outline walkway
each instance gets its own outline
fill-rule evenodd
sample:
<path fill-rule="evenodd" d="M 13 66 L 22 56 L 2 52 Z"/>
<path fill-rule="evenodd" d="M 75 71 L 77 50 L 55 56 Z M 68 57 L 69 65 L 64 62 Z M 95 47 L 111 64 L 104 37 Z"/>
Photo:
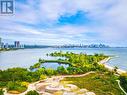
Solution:
<path fill-rule="evenodd" d="M 126 95 L 127 95 L 127 94 L 121 86 L 120 84 L 120 80 L 115 80 L 117 81 L 120 88 L 124 93 Z"/>

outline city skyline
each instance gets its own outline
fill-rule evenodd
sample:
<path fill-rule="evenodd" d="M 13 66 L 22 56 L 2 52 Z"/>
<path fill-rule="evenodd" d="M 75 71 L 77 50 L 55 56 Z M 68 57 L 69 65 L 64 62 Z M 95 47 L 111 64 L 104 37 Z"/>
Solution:
<path fill-rule="evenodd" d="M 53 2 L 50 0 L 37 0 L 39 1 L 31 0 L 25 0 L 21 1 L 21 0 L 17 1 L 15 0 L 15 13 L 11 16 L 0 16 L 0 35 L 5 43 L 12 43 L 17 40 L 20 41 L 25 44 L 31 44 L 50 45 L 54 45 L 75 44 L 79 44 L 79 43 L 83 44 L 102 43 L 107 44 L 113 46 L 127 46 L 127 38 L 126 40 L 127 30 L 126 26 L 127 18 L 127 14 L 126 10 L 127 6 L 127 1 L 125 0 L 89 0 L 83 1 L 85 0 L 74 0 L 70 1 L 66 0 L 54 0 Z"/>
<path fill-rule="evenodd" d="M 68 44 L 58 45 L 48 45 L 49 46 L 59 46 L 57 47 L 62 46 L 82 46 L 95 45 L 104 45 L 108 47 L 110 46 L 100 43 L 96 44 L 95 43 L 91 44 L 81 44 L 83 43 L 76 44 L 70 43 L 72 44 Z M 1 45 L 1 44 L 6 45 L 6 44 L 11 45 L 13 45 L 15 47 L 20 46 L 20 41 L 15 40 L 17 41 L 13 41 L 13 43 L 9 43 L 4 41 L 3 40 L 0 36 L 0 47 Z M 39 46 L 40 45 L 41 46 L 41 44 L 24 44 L 26 43 L 22 44 L 23 45 L 28 45 L 28 46 L 30 45 L 35 46 L 33 45 L 37 46 L 35 45 Z M 43 43 L 42 47 L 44 45 L 45 47 L 46 45 L 45 45 Z"/>
<path fill-rule="evenodd" d="M 80 44 L 82 43 L 78 44 L 71 44 L 57 45 L 46 45 L 34 44 L 28 45 L 30 44 L 21 44 L 21 42 L 19 41 L 14 41 L 12 45 L 12 43 L 7 43 L 3 42 L 3 40 L 4 39 L 0 38 L 0 49 L 16 49 L 14 48 L 21 49 L 25 48 L 23 49 L 28 48 L 49 48 L 47 47 L 55 48 L 111 48 L 111 46 L 100 43 L 101 44 L 94 44 L 96 43 L 90 44 Z"/>
<path fill-rule="evenodd" d="M 14 41 L 13 44 L 11 43 L 4 42 L 2 38 L 0 36 L 0 49 L 10 49 L 15 48 L 19 49 L 24 48 L 24 45 L 19 42 L 21 41 Z"/>

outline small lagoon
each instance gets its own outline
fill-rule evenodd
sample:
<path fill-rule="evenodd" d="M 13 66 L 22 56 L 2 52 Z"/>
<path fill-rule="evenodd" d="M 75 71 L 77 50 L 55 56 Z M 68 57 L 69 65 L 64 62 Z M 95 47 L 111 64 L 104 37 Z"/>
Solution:
<path fill-rule="evenodd" d="M 54 62 L 47 62 L 49 63 L 45 63 L 41 65 L 44 66 L 46 68 L 50 68 L 57 69 L 57 67 L 62 66 L 65 68 L 66 68 L 70 65 L 66 64 L 63 64 Z"/>

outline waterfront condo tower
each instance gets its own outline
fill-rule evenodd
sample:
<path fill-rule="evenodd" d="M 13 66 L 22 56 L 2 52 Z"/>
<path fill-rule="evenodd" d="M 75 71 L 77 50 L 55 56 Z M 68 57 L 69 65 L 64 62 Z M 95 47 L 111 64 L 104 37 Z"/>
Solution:
<path fill-rule="evenodd" d="M 16 48 L 20 48 L 20 42 L 19 41 L 15 41 L 14 44 L 15 49 Z"/>
<path fill-rule="evenodd" d="M 2 38 L 0 38 L 0 50 L 2 47 Z"/>

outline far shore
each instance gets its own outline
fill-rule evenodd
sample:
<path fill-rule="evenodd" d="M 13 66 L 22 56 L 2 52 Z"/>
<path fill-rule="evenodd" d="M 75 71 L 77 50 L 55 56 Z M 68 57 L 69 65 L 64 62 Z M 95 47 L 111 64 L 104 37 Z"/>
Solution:
<path fill-rule="evenodd" d="M 112 57 L 109 57 L 105 59 L 99 62 L 99 63 L 104 65 L 104 67 L 111 71 L 115 70 L 113 69 L 115 68 L 106 64 Z M 127 71 L 121 69 L 117 69 L 117 73 L 120 75 L 124 73 L 127 73 Z"/>

